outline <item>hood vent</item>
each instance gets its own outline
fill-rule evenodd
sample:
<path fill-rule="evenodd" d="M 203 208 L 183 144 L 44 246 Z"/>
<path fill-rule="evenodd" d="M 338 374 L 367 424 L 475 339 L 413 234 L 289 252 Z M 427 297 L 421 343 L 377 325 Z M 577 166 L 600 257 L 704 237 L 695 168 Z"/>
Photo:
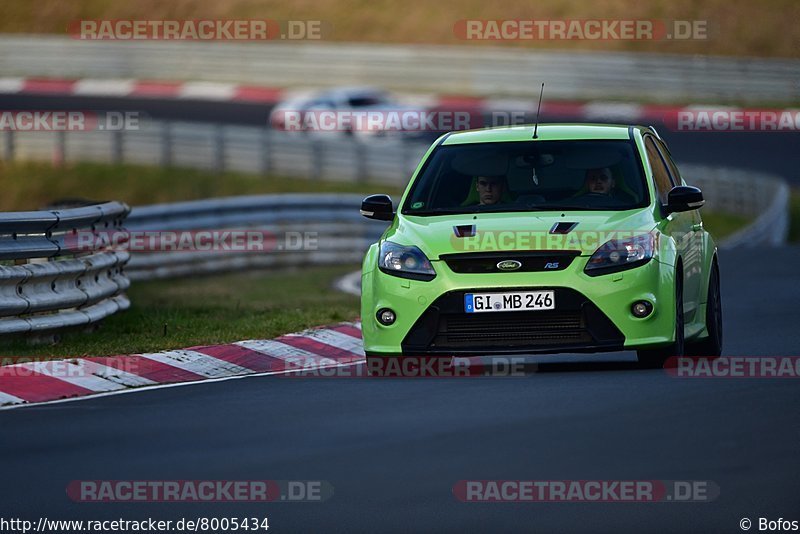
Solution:
<path fill-rule="evenodd" d="M 549 234 L 567 234 L 573 230 L 578 224 L 577 222 L 558 222 L 550 229 Z"/>
<path fill-rule="evenodd" d="M 474 237 L 476 233 L 476 225 L 459 225 L 453 226 L 454 233 L 457 238 Z"/>

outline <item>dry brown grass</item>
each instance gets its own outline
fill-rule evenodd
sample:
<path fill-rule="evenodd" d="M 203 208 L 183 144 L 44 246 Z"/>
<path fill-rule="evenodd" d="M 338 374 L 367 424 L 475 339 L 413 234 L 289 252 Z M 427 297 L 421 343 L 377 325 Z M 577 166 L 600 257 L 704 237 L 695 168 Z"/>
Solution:
<path fill-rule="evenodd" d="M 68 22 L 82 18 L 153 19 L 224 18 L 264 18 L 276 20 L 321 20 L 327 27 L 325 38 L 336 41 L 411 43 L 466 44 L 453 35 L 453 25 L 459 19 L 593 19 L 627 19 L 708 20 L 712 31 L 711 39 L 704 41 L 629 41 L 471 42 L 469 46 L 525 46 L 534 48 L 587 49 L 610 51 L 641 51 L 688 54 L 713 54 L 749 56 L 796 57 L 800 54 L 800 3 L 795 0 L 655 0 L 644 2 L 637 0 L 536 0 L 405 0 L 199 0 L 138 0 L 133 2 L 98 0 L 4 0 L 0 20 L 0 32 L 65 33 Z"/>

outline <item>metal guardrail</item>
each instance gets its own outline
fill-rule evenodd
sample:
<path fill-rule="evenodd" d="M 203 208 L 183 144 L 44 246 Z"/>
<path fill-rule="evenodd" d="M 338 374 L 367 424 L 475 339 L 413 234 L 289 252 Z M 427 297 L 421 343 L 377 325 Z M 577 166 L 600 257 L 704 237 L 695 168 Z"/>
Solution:
<path fill-rule="evenodd" d="M 247 269 L 322 264 L 359 263 L 370 243 L 376 241 L 385 227 L 371 223 L 359 215 L 358 209 L 363 197 L 359 195 L 331 194 L 284 194 L 279 195 L 245 196 L 146 206 L 134 208 L 126 222 L 127 230 L 133 234 L 155 232 L 161 235 L 173 232 L 188 235 L 196 231 L 214 230 L 220 233 L 226 230 L 250 230 L 275 239 L 265 239 L 265 245 L 254 249 L 239 247 L 228 249 L 219 246 L 214 250 L 163 250 L 131 251 L 131 259 L 125 270 L 133 280 L 161 278 Z"/>
<path fill-rule="evenodd" d="M 256 83 L 285 87 L 309 85 L 309 72 L 317 85 L 376 85 L 399 91 L 505 96 L 534 99 L 542 81 L 546 81 L 551 99 L 618 99 L 716 102 L 796 102 L 800 97 L 800 61 L 791 59 L 737 58 L 641 53 L 612 53 L 537 51 L 510 47 L 405 45 L 292 42 L 247 43 L 140 41 L 83 41 L 60 36 L 6 34 L 0 37 L 0 71 L 6 76 L 58 76 L 71 77 L 169 79 Z"/>
<path fill-rule="evenodd" d="M 147 121 L 138 130 L 71 132 L 46 132 L 0 131 L 0 159 L 40 160 L 61 162 L 84 161 L 170 166 L 213 170 L 217 172 L 231 171 L 334 180 L 365 181 L 369 180 L 398 184 L 406 181 L 431 143 L 395 138 L 355 136 L 337 132 L 307 133 L 272 130 L 266 127 L 240 126 L 206 123 Z"/>
<path fill-rule="evenodd" d="M 0 265 L 0 334 L 42 333 L 58 329 L 92 324 L 118 311 L 130 307 L 125 293 L 130 283 L 122 269 L 129 257 L 126 251 L 107 251 L 102 236 L 105 231 L 121 230 L 122 223 L 129 211 L 128 206 L 117 201 L 68 209 L 44 211 L 0 213 L 0 258 L 10 265 Z M 78 234 L 91 238 L 79 243 Z"/>
<path fill-rule="evenodd" d="M 681 165 L 681 171 L 688 182 L 701 188 L 707 201 L 704 209 L 740 215 L 754 219 L 752 223 L 724 239 L 720 245 L 725 248 L 748 247 L 763 245 L 779 246 L 786 242 L 789 229 L 789 187 L 783 179 L 774 175 L 730 168 L 692 165 Z"/>

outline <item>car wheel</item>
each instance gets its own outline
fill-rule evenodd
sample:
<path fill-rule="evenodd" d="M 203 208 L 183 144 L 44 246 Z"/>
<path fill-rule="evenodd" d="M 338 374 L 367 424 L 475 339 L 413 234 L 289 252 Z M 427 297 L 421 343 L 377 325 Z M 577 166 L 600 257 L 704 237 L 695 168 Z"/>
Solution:
<path fill-rule="evenodd" d="M 683 356 L 685 351 L 684 328 L 683 291 L 683 280 L 682 273 L 680 273 L 676 280 L 676 292 L 675 296 L 676 304 L 675 333 L 675 341 L 668 346 L 655 349 L 643 349 L 637 351 L 638 360 L 641 365 L 647 368 L 662 368 L 669 357 Z"/>
<path fill-rule="evenodd" d="M 687 343 L 686 350 L 687 355 L 695 356 L 714 357 L 719 357 L 722 351 L 723 331 L 721 297 L 718 265 L 714 263 L 710 277 L 706 313 L 706 324 L 709 336 L 701 341 L 695 342 Z"/>

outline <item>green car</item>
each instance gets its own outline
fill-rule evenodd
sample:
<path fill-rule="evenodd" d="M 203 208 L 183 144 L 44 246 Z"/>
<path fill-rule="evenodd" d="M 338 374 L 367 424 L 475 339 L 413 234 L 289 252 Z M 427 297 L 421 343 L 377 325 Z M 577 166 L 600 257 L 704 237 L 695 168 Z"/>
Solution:
<path fill-rule="evenodd" d="M 704 203 L 702 191 L 686 184 L 662 139 L 653 128 L 622 125 L 552 124 L 537 127 L 521 126 L 449 133 L 436 140 L 421 160 L 395 212 L 390 197 L 376 194 L 363 200 L 361 215 L 391 223 L 378 242 L 371 245 L 363 261 L 361 314 L 364 346 L 370 368 L 402 356 L 438 357 L 636 350 L 640 363 L 660 367 L 671 355 L 719 356 L 723 342 L 717 247 L 705 228 L 698 210 Z"/>

